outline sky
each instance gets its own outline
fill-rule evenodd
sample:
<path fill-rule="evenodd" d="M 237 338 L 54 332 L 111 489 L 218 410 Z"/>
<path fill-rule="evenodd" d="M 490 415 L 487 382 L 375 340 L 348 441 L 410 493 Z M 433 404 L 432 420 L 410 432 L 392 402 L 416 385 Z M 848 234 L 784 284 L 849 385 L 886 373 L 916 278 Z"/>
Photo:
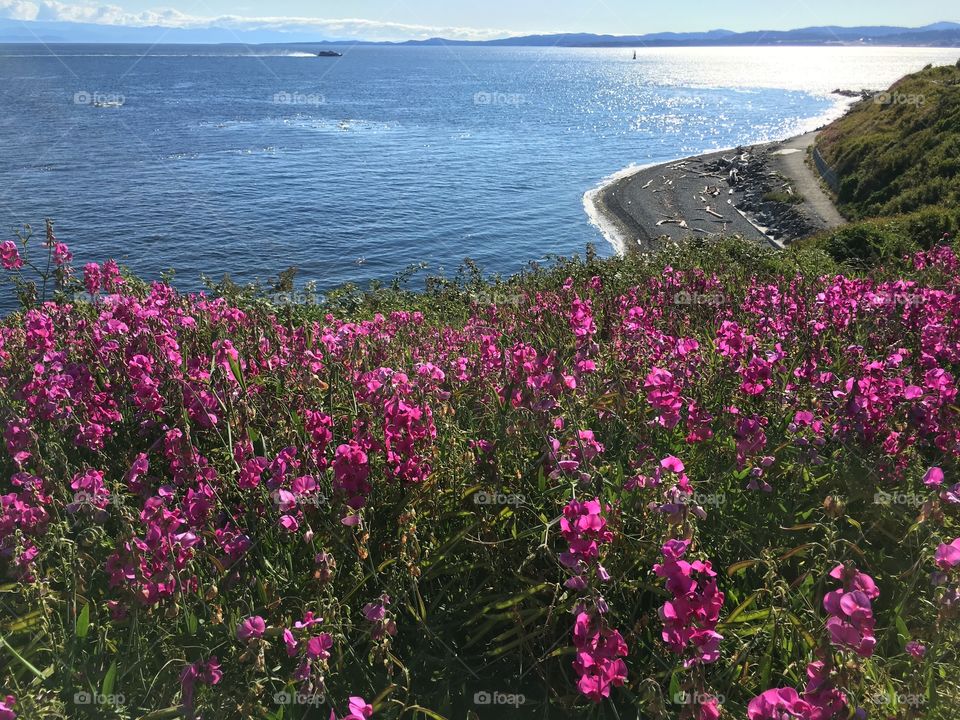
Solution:
<path fill-rule="evenodd" d="M 789 29 L 813 25 L 897 25 L 915 27 L 942 20 L 960 21 L 956 0 L 795 0 L 785 1 L 715 0 L 537 0 L 360 0 L 340 1 L 282 0 L 259 1 L 251 0 L 66 0 L 0 0 L 0 18 L 19 20 L 69 21 L 132 26 L 208 27 L 213 25 L 243 29 L 309 29 L 324 37 L 382 40 L 420 39 L 437 36 L 458 39 L 487 39 L 517 34 L 568 32 L 635 34 L 666 31 L 702 31 L 719 28 L 736 31 Z"/>

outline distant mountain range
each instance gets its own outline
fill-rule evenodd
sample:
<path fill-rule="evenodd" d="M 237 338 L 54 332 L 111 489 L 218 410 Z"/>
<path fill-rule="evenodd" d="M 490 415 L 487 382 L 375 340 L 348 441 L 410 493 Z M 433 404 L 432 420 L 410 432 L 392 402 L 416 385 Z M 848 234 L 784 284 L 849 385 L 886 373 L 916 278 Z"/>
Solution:
<path fill-rule="evenodd" d="M 721 29 L 697 33 L 674 33 L 670 32 L 628 36 L 573 34 L 531 35 L 478 42 L 437 39 L 418 41 L 408 41 L 404 44 L 422 45 L 439 44 L 511 46 L 610 47 L 730 46 L 763 45 L 847 45 L 851 44 L 882 45 L 960 46 L 960 23 L 940 22 L 920 28 L 911 28 L 884 26 L 852 27 L 848 28 L 833 26 L 813 27 L 784 31 L 755 31 L 740 33 Z"/>
<path fill-rule="evenodd" d="M 421 45 L 572 47 L 662 47 L 705 46 L 848 45 L 960 47 L 960 23 L 940 22 L 917 28 L 882 26 L 842 27 L 833 26 L 813 27 L 784 31 L 755 31 L 739 33 L 721 29 L 706 32 L 674 33 L 670 32 L 622 36 L 581 33 L 518 36 L 484 41 L 450 40 L 439 38 L 389 43 L 319 37 L 306 28 L 272 29 L 237 29 L 225 27 L 181 28 L 153 26 L 145 27 L 54 21 L 25 22 L 0 18 L 0 43 L 191 43 L 308 44 Z"/>

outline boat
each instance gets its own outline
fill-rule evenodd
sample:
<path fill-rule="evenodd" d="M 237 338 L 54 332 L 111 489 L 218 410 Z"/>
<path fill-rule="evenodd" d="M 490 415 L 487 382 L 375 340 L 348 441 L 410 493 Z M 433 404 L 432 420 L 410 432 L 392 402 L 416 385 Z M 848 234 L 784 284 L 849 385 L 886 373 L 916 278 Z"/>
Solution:
<path fill-rule="evenodd" d="M 637 53 L 638 52 L 634 51 L 633 56 L 633 60 L 637 60 Z"/>
<path fill-rule="evenodd" d="M 317 52 L 317 57 L 342 57 L 342 53 L 336 51 L 330 50 L 326 50 Z"/>

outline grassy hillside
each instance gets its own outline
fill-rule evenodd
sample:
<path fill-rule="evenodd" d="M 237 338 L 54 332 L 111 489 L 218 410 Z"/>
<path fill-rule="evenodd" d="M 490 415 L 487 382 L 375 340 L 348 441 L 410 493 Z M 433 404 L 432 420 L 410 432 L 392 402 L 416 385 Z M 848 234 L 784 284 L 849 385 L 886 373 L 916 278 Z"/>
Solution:
<path fill-rule="evenodd" d="M 858 104 L 851 112 L 826 128 L 819 136 L 817 146 L 826 160 L 837 172 L 841 179 L 837 201 L 842 213 L 854 220 L 908 213 L 932 207 L 960 208 L 960 62 L 957 66 L 930 67 L 901 79 L 886 92 Z"/>

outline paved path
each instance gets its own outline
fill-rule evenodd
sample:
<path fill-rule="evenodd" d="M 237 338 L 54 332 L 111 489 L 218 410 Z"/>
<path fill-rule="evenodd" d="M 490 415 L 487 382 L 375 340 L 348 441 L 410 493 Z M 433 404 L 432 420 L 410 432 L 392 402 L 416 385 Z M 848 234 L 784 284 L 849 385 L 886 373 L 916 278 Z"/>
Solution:
<path fill-rule="evenodd" d="M 795 137 L 782 143 L 771 151 L 771 165 L 791 181 L 795 190 L 804 197 L 803 209 L 825 229 L 835 228 L 847 222 L 836 208 L 830 196 L 824 191 L 822 182 L 818 174 L 807 161 L 809 151 L 818 133 L 812 132 L 804 135 Z"/>

